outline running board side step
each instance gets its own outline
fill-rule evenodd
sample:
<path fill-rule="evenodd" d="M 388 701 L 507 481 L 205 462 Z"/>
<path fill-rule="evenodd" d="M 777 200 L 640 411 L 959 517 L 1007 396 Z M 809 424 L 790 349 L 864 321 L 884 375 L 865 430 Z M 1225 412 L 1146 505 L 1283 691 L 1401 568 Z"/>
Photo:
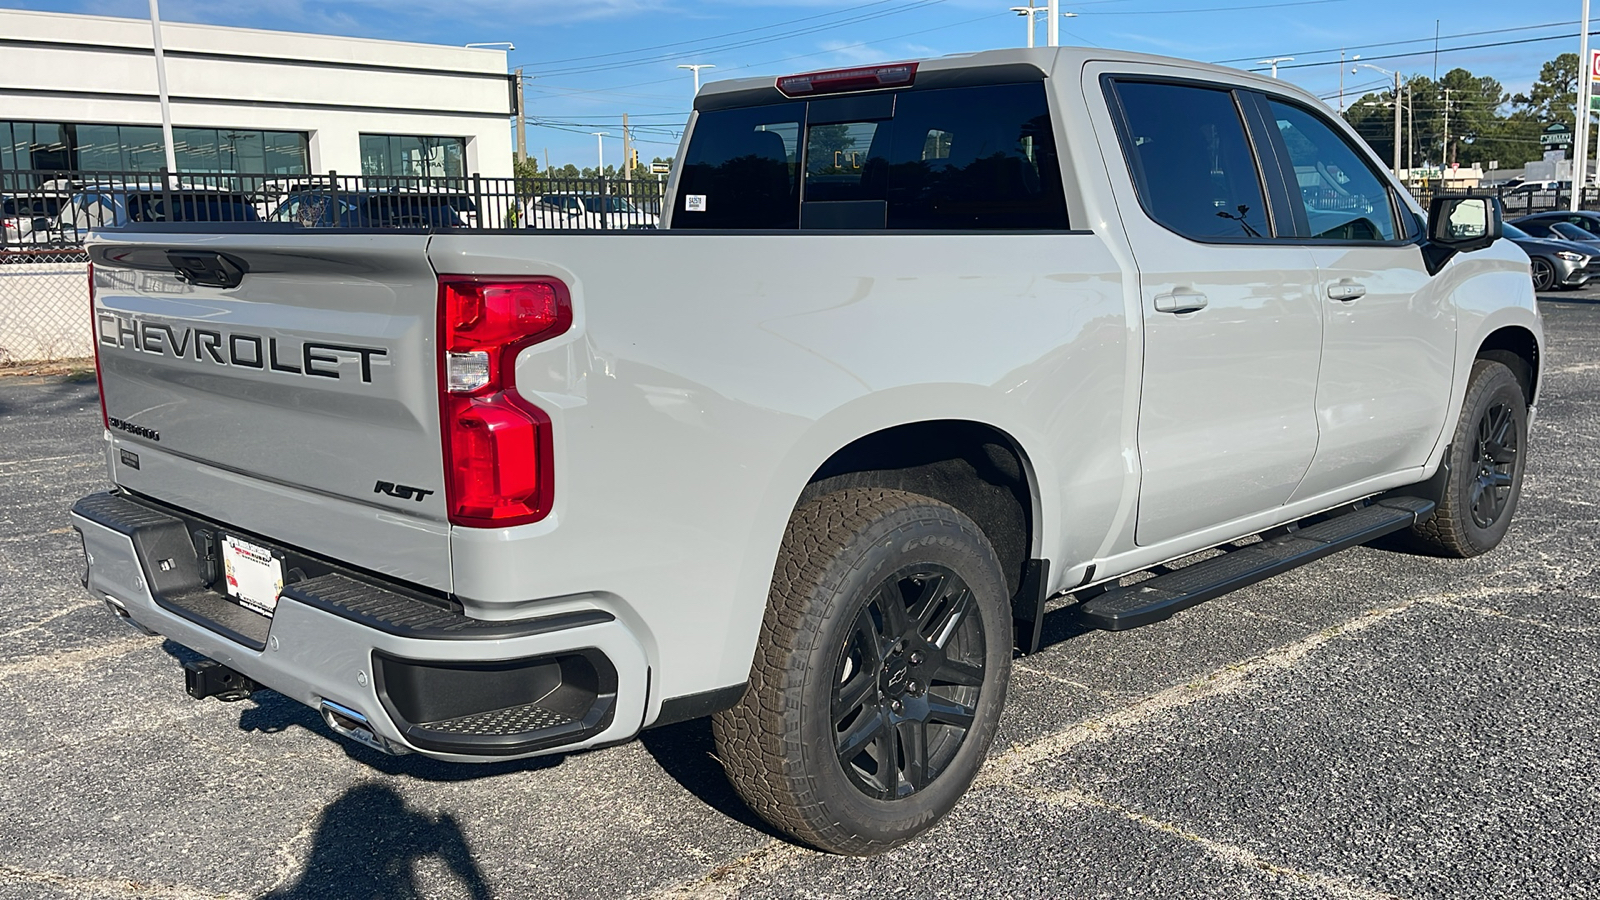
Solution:
<path fill-rule="evenodd" d="M 1183 610 L 1356 545 L 1366 543 L 1426 519 L 1434 512 L 1434 502 L 1416 497 L 1386 497 L 1362 508 L 1126 586 L 1115 588 L 1086 600 L 1073 609 L 1079 622 L 1087 627 L 1110 631 L 1122 631 L 1162 621 Z"/>

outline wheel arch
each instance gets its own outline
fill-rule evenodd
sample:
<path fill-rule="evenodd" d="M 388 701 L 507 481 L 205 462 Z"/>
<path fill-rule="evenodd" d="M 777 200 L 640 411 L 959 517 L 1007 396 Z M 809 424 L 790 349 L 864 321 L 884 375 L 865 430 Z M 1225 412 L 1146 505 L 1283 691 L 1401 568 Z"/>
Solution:
<path fill-rule="evenodd" d="M 1499 328 L 1489 334 L 1479 345 L 1475 358 L 1493 359 L 1507 365 L 1522 385 L 1525 397 L 1529 405 L 1535 404 L 1538 393 L 1540 370 L 1542 362 L 1539 343 L 1532 331 L 1520 325 L 1507 325 Z"/>
<path fill-rule="evenodd" d="M 850 476 L 861 486 L 894 486 L 894 458 L 884 449 L 938 428 L 985 437 L 1016 461 L 1029 496 L 1022 514 L 1027 522 L 1021 560 L 1033 570 L 1032 557 L 1048 557 L 1059 515 L 1056 493 L 1057 473 L 1051 459 L 1036 452 L 1046 441 L 1012 416 L 1007 399 L 976 385 L 944 384 L 930 390 L 900 388 L 872 393 L 836 408 L 808 424 L 776 466 L 746 535 L 723 656 L 724 674 L 744 678 L 755 653 L 783 535 L 797 506 L 833 486 L 849 486 Z M 971 504 L 951 503 L 983 526 L 986 515 L 970 513 Z M 1016 561 L 1015 549 L 1010 560 L 1002 558 L 1011 584 Z M 926 485 L 902 482 L 902 489 L 928 493 Z"/>
<path fill-rule="evenodd" d="M 849 487 L 880 487 L 909 491 L 947 503 L 974 521 L 990 541 L 1005 570 L 1009 591 L 1015 594 L 1026 575 L 1028 561 L 1036 556 L 1039 509 L 1038 478 L 1021 444 L 1007 432 L 988 423 L 966 419 L 936 419 L 903 423 L 863 435 L 835 451 L 815 470 L 796 502 L 796 508 L 826 493 Z"/>

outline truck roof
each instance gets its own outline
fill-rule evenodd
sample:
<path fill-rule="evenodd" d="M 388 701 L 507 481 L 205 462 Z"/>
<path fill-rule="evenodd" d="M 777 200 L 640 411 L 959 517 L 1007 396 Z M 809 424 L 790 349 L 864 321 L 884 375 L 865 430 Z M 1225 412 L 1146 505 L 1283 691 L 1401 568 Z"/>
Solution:
<path fill-rule="evenodd" d="M 1031 69 L 1048 77 L 1057 71 L 1073 71 L 1092 61 L 1126 62 L 1175 66 L 1216 75 L 1234 83 L 1250 83 L 1282 93 L 1291 93 L 1308 102 L 1322 104 L 1315 96 L 1292 84 L 1235 68 L 1173 57 L 1091 47 L 1027 48 L 982 51 L 929 58 L 887 61 L 883 64 L 916 61 L 918 82 L 927 83 L 930 75 L 941 76 L 939 80 L 973 69 Z M 695 101 L 696 110 L 787 100 L 776 89 L 774 75 L 713 81 L 703 86 Z M 865 65 L 840 68 L 872 68 Z"/>

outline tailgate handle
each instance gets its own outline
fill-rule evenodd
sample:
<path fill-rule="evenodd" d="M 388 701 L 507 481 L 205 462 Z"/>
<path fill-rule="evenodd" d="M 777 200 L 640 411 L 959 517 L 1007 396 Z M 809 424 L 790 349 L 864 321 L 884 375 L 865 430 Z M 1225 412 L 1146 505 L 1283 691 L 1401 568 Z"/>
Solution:
<path fill-rule="evenodd" d="M 247 262 L 237 257 L 215 251 L 167 250 L 165 256 L 179 278 L 189 284 L 225 288 L 234 288 L 239 286 L 248 270 Z"/>

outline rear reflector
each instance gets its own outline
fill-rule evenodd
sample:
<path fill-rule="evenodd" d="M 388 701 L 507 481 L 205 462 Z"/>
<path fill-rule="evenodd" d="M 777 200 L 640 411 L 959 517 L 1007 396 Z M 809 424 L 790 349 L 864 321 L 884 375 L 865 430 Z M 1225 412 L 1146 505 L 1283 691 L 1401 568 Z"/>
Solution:
<path fill-rule="evenodd" d="M 553 493 L 551 422 L 547 415 L 519 395 L 515 388 L 514 358 L 523 348 L 566 332 L 572 321 L 571 297 L 564 283 L 552 278 L 461 276 L 439 277 L 440 344 L 440 401 L 448 515 L 453 524 L 477 527 L 502 527 L 537 521 L 550 512 Z"/>
<path fill-rule="evenodd" d="M 901 87 L 911 85 L 914 81 L 918 64 L 913 62 L 879 66 L 825 71 L 781 77 L 776 82 L 777 89 L 787 97 L 802 97 L 888 87 Z"/>

